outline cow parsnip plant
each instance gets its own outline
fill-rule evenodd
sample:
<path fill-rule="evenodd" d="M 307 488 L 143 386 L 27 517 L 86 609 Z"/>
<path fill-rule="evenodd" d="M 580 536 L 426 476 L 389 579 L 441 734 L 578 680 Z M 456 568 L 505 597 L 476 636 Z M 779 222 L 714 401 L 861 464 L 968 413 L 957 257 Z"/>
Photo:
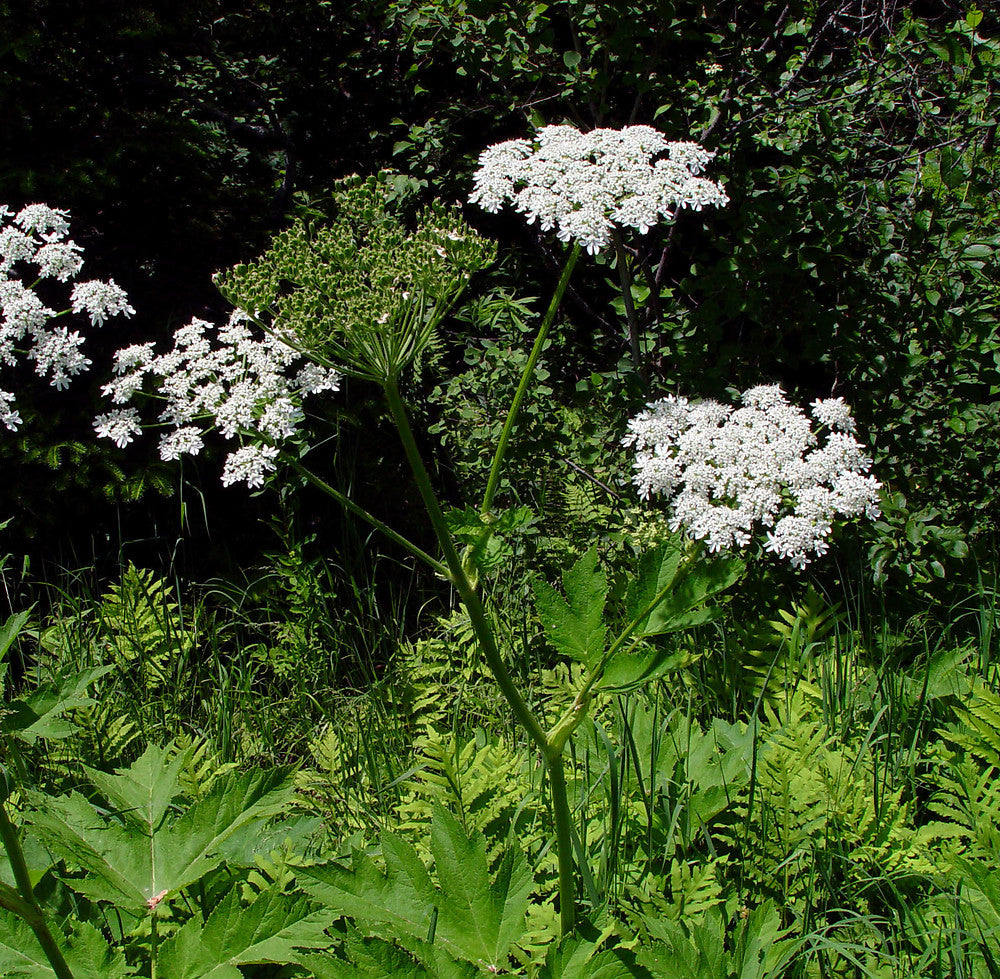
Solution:
<path fill-rule="evenodd" d="M 222 480 L 259 488 L 284 464 L 413 554 L 456 589 L 497 689 L 544 764 L 551 797 L 558 863 L 560 931 L 566 939 L 576 926 L 574 844 L 563 754 L 598 691 L 633 691 L 664 673 L 672 660 L 655 638 L 710 621 L 720 613 L 712 603 L 741 578 L 743 563 L 731 555 L 706 559 L 703 545 L 670 535 L 643 556 L 620 603 L 594 547 L 562 575 L 561 587 L 536 580 L 533 604 L 547 640 L 559 655 L 579 664 L 581 680 L 570 704 L 532 706 L 506 664 L 509 641 L 488 612 L 482 591 L 497 565 L 495 541 L 532 517 L 523 510 L 498 511 L 494 500 L 504 460 L 540 352 L 580 254 L 619 245 L 623 227 L 645 232 L 680 209 L 725 204 L 722 187 L 698 175 L 712 156 L 691 143 L 669 143 L 655 130 L 641 126 L 583 134 L 569 127 L 545 127 L 534 140 L 501 144 L 484 152 L 471 200 L 493 210 L 509 200 L 531 220 L 573 244 L 501 431 L 481 506 L 446 512 L 437 495 L 412 429 L 404 395 L 409 373 L 438 343 L 438 328 L 475 273 L 493 262 L 496 248 L 473 230 L 455 209 L 432 204 L 409 225 L 393 210 L 391 186 L 385 178 L 350 178 L 336 186 L 337 218 L 325 229 L 298 223 L 279 237 L 263 258 L 217 277 L 219 288 L 236 309 L 222 329 L 197 319 L 175 332 L 172 350 L 157 354 L 154 342 L 132 345 L 115 355 L 115 375 L 103 391 L 118 406 L 96 419 L 96 433 L 125 446 L 141 431 L 141 415 L 129 402 L 145 396 L 160 400 L 161 458 L 199 453 L 212 433 L 231 442 Z M 743 396 L 748 406 L 735 413 L 707 402 L 690 413 L 715 431 L 706 435 L 697 425 L 673 424 L 680 409 L 653 405 L 630 426 L 640 455 L 640 489 L 664 493 L 680 482 L 714 514 L 737 511 L 742 517 L 729 531 L 689 524 L 679 503 L 675 520 L 715 550 L 748 544 L 753 520 L 775 527 L 769 547 L 801 566 L 806 550 L 820 552 L 835 514 L 874 508 L 875 482 L 866 480 L 861 446 L 839 432 L 810 457 L 802 454 L 816 442 L 803 415 L 785 403 L 778 388 L 764 386 Z M 308 469 L 309 437 L 304 425 L 306 399 L 337 392 L 344 375 L 381 386 L 437 541 L 440 556 L 427 553 Z M 396 895 L 404 911 L 419 901 L 439 908 L 435 922 L 464 942 L 470 922 L 481 928 L 474 961 L 496 971 L 523 922 L 524 880 L 515 853 L 492 884 L 477 845 L 461 841 L 443 815 L 434 825 L 442 890 L 468 889 L 472 908 L 452 921 L 413 857 L 383 836 L 390 878 L 384 883 L 363 859 L 353 874 L 318 875 L 320 897 L 332 888 L 362 918 L 375 921 L 367 891 L 400 887 L 402 870 L 411 875 L 414 895 Z M 103 882 L 90 896 L 147 910 L 155 959 L 158 904 L 198 880 L 208 851 L 187 869 L 176 853 L 165 871 L 155 849 L 130 863 L 149 870 L 130 882 L 121 870 L 93 870 Z M 37 830 L 68 856 L 111 854 L 111 845 L 67 841 L 86 821 L 81 797 L 32 818 Z M 386 894 L 385 913 L 392 915 L 397 939 L 413 951 L 424 924 L 404 923 Z M 790 492 L 797 508 L 791 519 L 812 519 L 808 542 L 776 519 Z M 815 413 L 833 426 L 850 427 L 844 405 L 825 401 Z M 163 794 L 142 835 L 152 841 L 166 811 Z M 499 902 L 505 910 L 493 920 L 484 909 Z M 693 452 L 685 467 L 671 454 Z M 179 948 L 187 925 L 169 939 Z M 128 848 L 120 828 L 114 840 Z"/>
<path fill-rule="evenodd" d="M 552 726 L 530 706 L 506 666 L 503 647 L 483 604 L 478 585 L 491 540 L 517 517 L 494 512 L 494 499 L 508 445 L 538 357 L 581 250 L 598 251 L 623 224 L 644 228 L 678 208 L 725 202 L 724 191 L 696 175 L 711 157 L 691 144 L 671 144 L 647 126 L 582 134 L 568 127 L 550 127 L 539 134 L 537 152 L 526 142 L 495 147 L 484 155 L 472 199 L 494 208 L 510 193 L 521 193 L 517 204 L 574 243 L 501 432 L 481 507 L 445 515 L 413 434 L 402 390 L 407 370 L 436 343 L 438 325 L 462 294 L 472 274 L 493 262 L 496 248 L 467 225 L 456 209 L 434 205 L 420 213 L 412 230 L 392 211 L 387 180 L 350 178 L 337 187 L 338 215 L 329 228 L 314 230 L 300 223 L 279 237 L 264 258 L 218 277 L 218 285 L 237 310 L 220 331 L 197 319 L 175 333 L 173 350 L 157 355 L 152 344 L 135 345 L 117 353 L 114 379 L 104 392 L 121 405 L 146 392 L 165 402 L 159 421 L 169 428 L 159 444 L 163 459 L 200 451 L 210 429 L 237 443 L 224 463 L 223 482 L 259 487 L 282 462 L 403 546 L 453 585 L 467 611 L 488 666 L 516 719 L 545 760 L 552 792 L 560 863 L 560 913 L 563 933 L 573 930 L 575 911 L 570 813 L 563 766 L 563 751 L 610 666 L 620 687 L 656 674 L 656 662 L 632 655 L 644 639 L 709 619 L 704 603 L 736 582 L 742 567 L 735 558 L 704 565 L 693 553 L 667 547 L 644 571 L 624 628 L 613 634 L 603 617 L 610 586 L 593 549 L 564 577 L 565 598 L 553 589 L 539 593 L 538 611 L 556 651 L 584 663 L 588 674 L 577 699 Z M 300 433 L 304 398 L 337 389 L 341 373 L 376 383 L 382 388 L 438 542 L 442 559 L 426 553 L 311 472 L 303 462 L 307 447 Z M 97 433 L 126 444 L 141 427 L 137 409 L 124 406 L 98 418 Z"/>

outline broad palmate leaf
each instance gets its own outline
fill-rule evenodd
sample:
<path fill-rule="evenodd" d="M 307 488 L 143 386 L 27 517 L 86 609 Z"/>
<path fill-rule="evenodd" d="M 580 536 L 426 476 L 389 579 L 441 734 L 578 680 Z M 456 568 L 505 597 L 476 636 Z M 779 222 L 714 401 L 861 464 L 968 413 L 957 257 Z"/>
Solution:
<path fill-rule="evenodd" d="M 57 932 L 57 939 L 75 979 L 123 979 L 136 974 L 127 964 L 122 951 L 111 948 L 98 930 L 89 924 L 77 922 L 69 939 Z M 54 979 L 55 974 L 34 934 L 24 921 L 6 912 L 0 912 L 0 974 L 7 979 Z"/>
<path fill-rule="evenodd" d="M 420 957 L 415 941 L 442 947 L 451 957 L 487 968 L 506 969 L 509 949 L 522 934 L 532 878 L 520 851 L 513 847 L 506 852 L 492 881 L 486 858 L 485 839 L 480 834 L 469 840 L 456 818 L 439 807 L 432 821 L 431 848 L 439 887 L 432 880 L 413 848 L 392 833 L 382 833 L 382 853 L 386 868 L 384 874 L 369 855 L 357 852 L 351 871 L 334 864 L 302 868 L 302 874 L 315 879 L 303 884 L 309 893 L 354 920 L 359 929 L 374 935 L 393 937 Z"/>
<path fill-rule="evenodd" d="M 204 923 L 199 917 L 191 919 L 159 947 L 158 972 L 173 979 L 243 979 L 238 966 L 267 963 L 288 964 L 299 962 L 301 950 L 326 949 L 333 941 L 324 931 L 338 915 L 334 909 L 317 909 L 316 905 L 302 896 L 287 895 L 273 888 L 258 894 L 252 904 L 241 903 L 238 887 L 234 887 Z"/>
<path fill-rule="evenodd" d="M 151 900 L 165 900 L 202 877 L 223 862 L 219 850 L 229 836 L 247 823 L 276 815 L 287 805 L 292 791 L 284 771 L 232 772 L 217 781 L 207 795 L 185 809 L 177 776 L 179 766 L 160 748 L 150 748 L 135 764 L 113 776 L 89 773 L 110 804 L 110 812 L 96 807 L 77 792 L 57 798 L 36 793 L 27 796 L 32 808 L 24 817 L 53 852 L 84 872 L 65 876 L 65 882 L 78 893 L 142 914 Z"/>
<path fill-rule="evenodd" d="M 563 577 L 565 599 L 548 582 L 540 581 L 535 584 L 536 608 L 547 636 L 558 651 L 590 666 L 597 663 L 604 651 L 606 631 L 603 615 L 608 593 L 607 576 L 599 567 L 596 548 L 590 548 Z"/>

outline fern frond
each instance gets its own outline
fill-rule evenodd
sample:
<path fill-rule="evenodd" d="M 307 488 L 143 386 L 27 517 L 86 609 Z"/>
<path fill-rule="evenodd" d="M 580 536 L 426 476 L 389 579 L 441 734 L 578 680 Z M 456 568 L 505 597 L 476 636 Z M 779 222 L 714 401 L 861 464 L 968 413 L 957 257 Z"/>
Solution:
<path fill-rule="evenodd" d="M 745 795 L 735 808 L 742 818 L 724 830 L 739 854 L 744 827 L 755 845 L 742 869 L 760 890 L 803 914 L 807 899 L 814 903 L 817 887 L 842 906 L 866 904 L 879 882 L 889 880 L 899 894 L 913 883 L 928 880 L 936 868 L 928 852 L 939 836 L 935 825 L 917 826 L 913 801 L 906 795 L 907 783 L 887 781 L 886 766 L 866 739 L 844 741 L 830 732 L 806 697 L 795 695 L 781 712 L 766 711 L 767 723 L 757 749 L 753 804 Z"/>
<path fill-rule="evenodd" d="M 527 844 L 523 831 L 533 818 L 538 801 L 533 793 L 524 794 L 526 757 L 499 744 L 478 745 L 474 740 L 463 743 L 452 736 L 429 730 L 424 740 L 417 772 L 404 783 L 404 799 L 397 808 L 400 832 L 413 834 L 417 842 L 424 838 L 437 805 L 443 806 L 454 814 L 467 833 L 479 832 L 485 834 L 492 853 L 500 851 L 516 828 L 521 847 Z"/>
<path fill-rule="evenodd" d="M 956 708 L 958 724 L 949 729 L 939 731 L 940 738 L 954 749 L 936 780 L 938 788 L 926 806 L 939 820 L 938 832 L 941 838 L 955 840 L 961 850 L 968 849 L 972 856 L 991 861 L 1000 860 L 1000 696 L 981 682 L 975 682 L 972 696 L 966 706 Z"/>
<path fill-rule="evenodd" d="M 196 739 L 188 734 L 180 734 L 169 747 L 167 753 L 168 759 L 183 754 L 184 761 L 177 775 L 178 783 L 183 789 L 185 796 L 194 801 L 203 797 L 209 793 L 218 779 L 237 769 L 235 762 L 223 762 L 217 751 L 210 746 L 209 742 Z"/>

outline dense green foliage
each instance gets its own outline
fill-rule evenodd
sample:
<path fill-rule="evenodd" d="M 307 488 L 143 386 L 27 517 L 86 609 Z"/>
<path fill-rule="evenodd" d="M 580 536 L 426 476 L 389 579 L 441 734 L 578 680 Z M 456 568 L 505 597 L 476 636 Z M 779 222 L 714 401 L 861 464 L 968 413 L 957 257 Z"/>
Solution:
<path fill-rule="evenodd" d="M 995 13 L 954 0 L 903 5 L 847 0 L 776 2 L 403 0 L 90 4 L 0 2 L 0 99 L 7 109 L 0 203 L 46 202 L 70 209 L 91 270 L 127 286 L 137 318 L 94 340 L 95 380 L 66 392 L 33 391 L 31 367 L 9 368 L 27 423 L 4 441 L 11 478 L 3 489 L 6 620 L 0 631 L 0 973 L 14 977 L 477 976 L 893 977 L 1000 976 L 1000 679 L 997 643 L 997 461 L 1000 456 L 1000 212 L 996 140 L 1000 29 Z M 665 392 L 711 397 L 776 380 L 800 402 L 841 394 L 853 405 L 885 489 L 879 521 L 837 530 L 830 555 L 796 574 L 751 546 L 743 558 L 705 554 L 664 530 L 661 513 L 635 499 L 620 441 L 628 415 Z M 177 473 L 141 447 L 98 448 L 89 428 L 110 350 L 225 311 L 225 299 L 294 319 L 315 351 L 352 369 L 342 391 L 314 413 L 267 492 L 220 489 L 214 450 Z M 561 121 L 585 128 L 641 123 L 712 148 L 731 203 L 624 239 L 624 253 L 581 260 L 536 363 L 492 507 L 481 505 L 497 443 L 566 251 L 515 216 L 458 210 L 483 147 Z M 448 569 L 418 509 L 422 492 L 381 401 L 384 380 L 400 384 L 463 574 Z M 542 746 L 499 693 L 495 655 L 545 730 Z M 389 540 L 319 491 L 323 480 L 399 533 Z M 407 321 L 399 284 L 408 275 L 430 296 L 425 319 Z M 568 833 L 579 920 L 566 926 L 563 832 Z M 564 771 L 570 826 L 562 827 L 556 786 Z"/>

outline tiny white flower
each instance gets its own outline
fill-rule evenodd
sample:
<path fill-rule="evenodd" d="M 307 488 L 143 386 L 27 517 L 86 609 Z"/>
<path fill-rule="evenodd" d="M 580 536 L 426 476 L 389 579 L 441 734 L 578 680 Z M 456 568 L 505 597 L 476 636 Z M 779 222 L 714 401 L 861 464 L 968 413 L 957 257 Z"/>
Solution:
<path fill-rule="evenodd" d="M 35 232 L 42 236 L 50 234 L 60 237 L 64 236 L 69 231 L 68 212 L 64 210 L 52 208 L 45 204 L 40 203 L 27 206 L 20 211 L 13 221 L 27 232 Z"/>
<path fill-rule="evenodd" d="M 15 431 L 22 424 L 22 420 L 18 412 L 13 409 L 14 395 L 8 392 L 0 391 L 0 420 L 8 430 Z"/>
<path fill-rule="evenodd" d="M 257 423 L 258 430 L 271 439 L 279 440 L 291 437 L 295 432 L 298 423 L 303 417 L 301 410 L 287 397 L 279 397 L 266 406 Z"/>
<path fill-rule="evenodd" d="M 250 445 L 242 447 L 228 456 L 225 463 L 222 479 L 223 485 L 227 486 L 240 481 L 246 482 L 249 488 L 258 488 L 262 485 L 268 473 L 275 471 L 276 467 L 274 460 L 278 453 L 277 447 L 266 445 Z"/>
<path fill-rule="evenodd" d="M 137 344 L 118 350 L 114 357 L 114 369 L 115 374 L 121 374 L 134 370 L 147 368 L 153 360 L 155 344 L 151 342 Z"/>
<path fill-rule="evenodd" d="M 856 424 L 851 414 L 851 410 L 841 397 L 833 399 L 818 399 L 812 402 L 811 406 L 813 415 L 816 420 L 832 429 L 842 429 L 846 431 L 854 431 Z"/>
<path fill-rule="evenodd" d="M 18 262 L 28 261 L 34 258 L 38 244 L 33 237 L 14 227 L 9 226 L 0 231 L 0 271 L 5 271 Z"/>
<path fill-rule="evenodd" d="M 50 383 L 58 389 L 65 389 L 69 383 L 69 379 L 87 368 L 92 363 L 79 349 L 85 339 L 76 331 L 70 332 L 65 326 L 47 332 L 37 337 L 34 347 L 29 351 L 29 358 L 36 360 L 36 373 L 43 377 L 51 371 L 52 377 Z"/>
<path fill-rule="evenodd" d="M 200 429 L 194 426 L 183 426 L 162 437 L 159 448 L 161 459 L 165 461 L 177 460 L 183 454 L 197 455 L 204 447 Z"/>
<path fill-rule="evenodd" d="M 35 264 L 37 272 L 23 271 L 31 279 L 53 279 L 63 283 L 74 279 L 83 265 L 82 248 L 67 238 L 69 227 L 67 212 L 40 203 L 24 207 L 13 219 L 10 207 L 0 206 L 0 363 L 14 365 L 25 348 L 29 358 L 36 361 L 36 373 L 50 377 L 50 383 L 58 389 L 67 387 L 72 377 L 87 368 L 91 362 L 80 350 L 84 340 L 80 334 L 65 327 L 49 328 L 50 320 L 61 314 L 45 305 L 28 285 L 18 279 L 23 264 Z M 93 282 L 74 285 L 70 298 L 70 311 L 77 313 L 94 305 L 92 324 L 102 322 L 109 315 L 133 312 L 124 293 L 112 283 Z M 7 397 L 0 400 L 0 419 L 9 429 L 20 425 L 20 417 Z"/>
<path fill-rule="evenodd" d="M 141 432 L 138 415 L 135 409 L 116 409 L 95 418 L 94 427 L 98 437 L 111 439 L 120 449 L 133 442 L 133 436 Z"/>
<path fill-rule="evenodd" d="M 63 282 L 75 276 L 83 266 L 83 260 L 81 256 L 82 249 L 73 242 L 52 242 L 44 245 L 38 249 L 32 261 L 39 267 L 39 273 L 42 278 L 54 278 Z"/>
<path fill-rule="evenodd" d="M 339 390 L 340 376 L 337 372 L 309 363 L 302 367 L 296 375 L 295 380 L 295 386 L 304 394 L 315 394 L 326 390 L 335 391 Z"/>
<path fill-rule="evenodd" d="M 159 420 L 173 429 L 160 440 L 161 459 L 170 460 L 202 451 L 206 429 L 214 426 L 223 437 L 252 441 L 228 455 L 223 474 L 224 485 L 245 481 L 251 487 L 261 486 L 267 473 L 274 470 L 278 443 L 293 436 L 303 417 L 302 402 L 306 396 L 339 389 L 341 378 L 336 371 L 311 363 L 299 364 L 303 355 L 276 335 L 262 333 L 251 318 L 237 309 L 222 328 L 197 318 L 175 330 L 173 349 L 157 355 L 153 343 L 134 345 L 115 354 L 116 378 L 102 389 L 116 403 L 126 402 L 146 388 L 164 401 Z"/>
<path fill-rule="evenodd" d="M 88 312 L 93 326 L 101 326 L 108 317 L 118 315 L 132 316 L 136 311 L 128 304 L 126 294 L 112 279 L 106 282 L 94 281 L 78 283 L 74 286 L 71 298 L 73 313 Z"/>

